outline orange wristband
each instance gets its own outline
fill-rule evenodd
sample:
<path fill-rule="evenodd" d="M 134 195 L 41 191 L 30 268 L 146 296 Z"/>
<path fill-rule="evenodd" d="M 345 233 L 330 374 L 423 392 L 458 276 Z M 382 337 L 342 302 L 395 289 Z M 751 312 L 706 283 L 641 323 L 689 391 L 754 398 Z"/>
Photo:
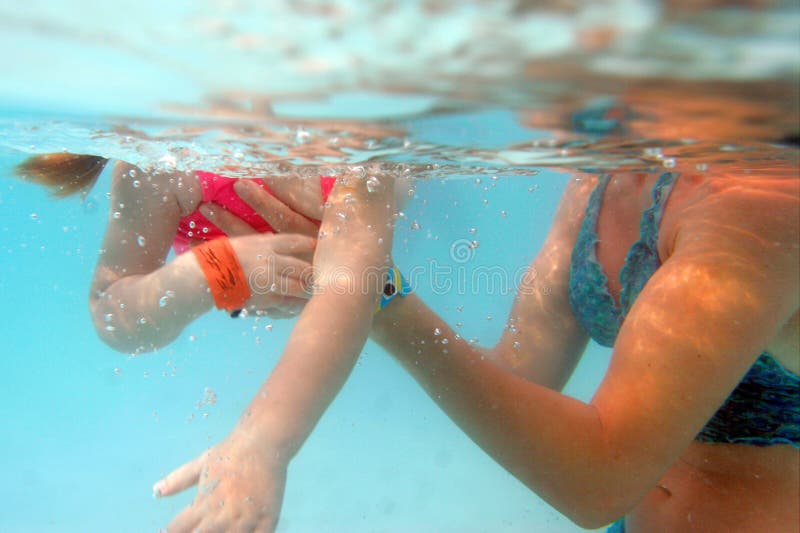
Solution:
<path fill-rule="evenodd" d="M 217 308 L 231 311 L 243 308 L 251 294 L 248 281 L 235 253 L 227 237 L 220 237 L 191 248 L 206 278 L 213 298 Z"/>

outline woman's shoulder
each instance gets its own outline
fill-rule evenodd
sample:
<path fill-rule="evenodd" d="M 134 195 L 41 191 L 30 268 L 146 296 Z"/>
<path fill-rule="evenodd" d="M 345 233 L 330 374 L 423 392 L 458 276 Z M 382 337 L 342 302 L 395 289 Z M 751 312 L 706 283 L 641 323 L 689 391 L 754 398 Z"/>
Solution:
<path fill-rule="evenodd" d="M 679 247 L 708 252 L 724 252 L 728 254 L 762 258 L 760 262 L 766 266 L 771 263 L 788 264 L 797 263 L 800 238 L 800 179 L 792 177 L 723 175 L 712 177 L 688 177 L 677 181 L 674 206 L 669 206 L 664 220 L 666 237 L 664 254 L 668 258 Z"/>
<path fill-rule="evenodd" d="M 683 205 L 679 206 L 680 217 L 689 224 L 719 227 L 721 222 L 741 230 L 746 229 L 756 234 L 765 236 L 777 233 L 774 237 L 781 241 L 780 234 L 788 237 L 797 232 L 800 220 L 800 179 L 789 177 L 764 176 L 760 177 L 725 175 L 716 177 L 704 178 L 690 177 L 683 181 L 688 183 L 688 190 Z"/>

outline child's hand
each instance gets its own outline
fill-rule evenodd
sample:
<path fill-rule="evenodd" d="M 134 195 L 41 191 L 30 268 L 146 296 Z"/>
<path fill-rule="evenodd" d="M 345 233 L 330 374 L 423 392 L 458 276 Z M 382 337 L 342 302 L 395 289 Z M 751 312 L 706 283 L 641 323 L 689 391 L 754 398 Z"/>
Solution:
<path fill-rule="evenodd" d="M 211 532 L 273 532 L 278 521 L 286 480 L 287 463 L 269 452 L 268 448 L 239 430 L 234 430 L 226 440 L 204 453 L 196 459 L 180 467 L 155 484 L 153 488 L 155 497 L 171 496 L 195 485 L 199 487 L 193 503 L 178 514 L 168 526 L 168 533 Z"/>

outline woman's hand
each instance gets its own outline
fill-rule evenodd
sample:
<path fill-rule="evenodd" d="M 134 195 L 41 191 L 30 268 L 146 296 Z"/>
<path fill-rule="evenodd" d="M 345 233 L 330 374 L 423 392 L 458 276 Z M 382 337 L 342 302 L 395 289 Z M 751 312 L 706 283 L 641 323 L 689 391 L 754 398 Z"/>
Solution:
<path fill-rule="evenodd" d="M 312 280 L 311 271 L 311 263 L 316 241 L 310 237 L 294 234 L 260 234 L 256 233 L 229 238 L 250 286 L 251 295 L 246 304 L 248 311 L 261 312 L 273 316 L 294 314 L 300 310 L 310 296 L 309 286 Z"/>
<path fill-rule="evenodd" d="M 319 226 L 308 218 L 319 215 L 314 209 L 319 207 L 321 196 L 318 181 L 282 178 L 269 181 L 271 195 L 251 180 L 241 180 L 234 185 L 237 194 L 280 234 L 258 234 L 250 225 L 220 206 L 202 205 L 200 209 L 204 216 L 229 236 L 250 284 L 252 296 L 247 302 L 248 310 L 265 314 L 271 318 L 285 318 L 297 314 L 309 298 L 308 285 L 311 281 L 311 262 Z M 296 207 L 296 212 L 285 201 Z"/>
<path fill-rule="evenodd" d="M 267 192 L 251 180 L 241 179 L 233 186 L 238 196 L 255 211 L 280 234 L 300 234 L 316 238 L 319 226 L 308 218 L 321 219 L 321 193 L 318 180 L 304 180 L 284 178 L 268 180 L 268 185 L 272 194 Z M 199 208 L 202 214 L 229 236 L 246 235 L 256 233 L 254 229 L 245 222 L 220 206 L 205 204 Z"/>
<path fill-rule="evenodd" d="M 198 489 L 194 501 L 174 518 L 167 528 L 168 533 L 188 533 L 197 531 L 227 533 L 273 532 L 279 517 L 286 480 L 287 462 L 269 451 L 269 447 L 237 427 L 226 440 L 210 449 L 194 460 L 178 468 L 154 485 L 153 490 L 156 497 L 171 496 L 197 484 Z"/>

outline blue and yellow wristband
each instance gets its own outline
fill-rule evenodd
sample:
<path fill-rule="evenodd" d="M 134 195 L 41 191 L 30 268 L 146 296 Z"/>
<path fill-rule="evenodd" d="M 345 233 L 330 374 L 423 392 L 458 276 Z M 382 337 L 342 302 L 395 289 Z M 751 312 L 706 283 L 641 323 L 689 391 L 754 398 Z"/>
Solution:
<path fill-rule="evenodd" d="M 383 291 L 379 305 L 378 310 L 384 309 L 396 296 L 405 296 L 412 292 L 410 284 L 402 275 L 397 267 L 391 267 L 388 271 L 386 277 L 386 281 L 384 285 Z"/>

